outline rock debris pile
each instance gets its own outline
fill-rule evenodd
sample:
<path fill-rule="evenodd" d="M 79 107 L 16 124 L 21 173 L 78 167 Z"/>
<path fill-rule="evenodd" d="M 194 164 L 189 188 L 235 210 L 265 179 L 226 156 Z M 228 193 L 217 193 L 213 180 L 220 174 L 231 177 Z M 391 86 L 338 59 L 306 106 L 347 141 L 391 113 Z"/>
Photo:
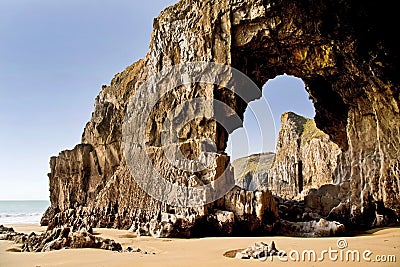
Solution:
<path fill-rule="evenodd" d="M 281 252 L 277 249 L 274 241 L 272 241 L 269 245 L 263 242 L 256 242 L 254 245 L 247 248 L 240 252 L 236 252 L 235 258 L 240 259 L 254 259 L 265 260 L 267 256 L 268 257 L 274 256 L 278 255 L 283 256 L 287 255 L 283 252 Z"/>

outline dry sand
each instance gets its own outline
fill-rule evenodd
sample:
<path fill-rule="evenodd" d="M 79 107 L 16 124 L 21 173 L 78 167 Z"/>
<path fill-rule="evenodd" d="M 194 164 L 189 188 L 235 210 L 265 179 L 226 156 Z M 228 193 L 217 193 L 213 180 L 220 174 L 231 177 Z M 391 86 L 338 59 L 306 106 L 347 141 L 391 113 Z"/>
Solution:
<path fill-rule="evenodd" d="M 130 253 L 126 252 L 122 253 L 108 251 L 97 249 L 67 249 L 42 253 L 16 252 L 6 251 L 19 246 L 9 241 L 0 241 L 0 266 L 88 266 L 188 266 L 192 267 L 199 266 L 217 267 L 228 266 L 366 266 L 400 266 L 400 227 L 392 228 L 376 229 L 359 236 L 341 238 L 347 241 L 348 246 L 342 250 L 338 249 L 337 242 L 339 237 L 321 238 L 263 237 L 237 237 L 186 239 L 175 239 L 167 238 L 157 239 L 149 237 L 137 237 L 128 231 L 111 229 L 94 229 L 95 233 L 107 238 L 111 238 L 121 243 L 124 249 L 129 246 L 136 247 L 149 252 L 155 252 L 155 254 Z M 295 259 L 297 250 L 300 256 L 300 261 L 295 262 L 287 256 L 287 262 L 283 262 L 276 256 L 263 262 L 255 259 L 243 260 L 225 257 L 224 252 L 245 248 L 252 245 L 256 242 L 261 241 L 268 243 L 274 240 L 278 249 L 284 250 Z M 324 254 L 326 258 L 322 261 L 318 261 L 323 250 L 329 249 L 343 251 L 343 260 L 339 257 L 337 261 L 330 260 L 328 254 Z M 35 225 L 12 225 L 16 231 L 28 233 L 34 231 L 38 233 L 46 228 Z M 304 262 L 301 259 L 303 251 L 312 249 L 316 251 L 317 261 L 309 261 L 306 253 Z M 350 255 L 350 261 L 346 262 L 346 255 L 351 250 L 359 250 L 361 261 L 353 261 Z M 383 256 L 394 255 L 397 262 L 379 262 L 375 261 L 377 255 Z M 366 249 L 373 253 L 369 256 L 370 262 L 363 260 L 362 255 Z M 333 251 L 332 258 L 336 255 Z"/>

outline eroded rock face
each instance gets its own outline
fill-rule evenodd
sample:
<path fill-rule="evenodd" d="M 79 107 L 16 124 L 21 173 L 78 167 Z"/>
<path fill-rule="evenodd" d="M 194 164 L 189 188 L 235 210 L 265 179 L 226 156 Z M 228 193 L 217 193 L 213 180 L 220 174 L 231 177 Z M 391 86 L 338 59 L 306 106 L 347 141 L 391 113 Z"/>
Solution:
<path fill-rule="evenodd" d="M 50 188 L 51 206 L 43 222 L 55 225 L 63 224 L 70 208 L 76 209 L 75 215 L 67 220 L 76 221 L 88 217 L 90 225 L 124 228 L 128 229 L 136 219 L 143 223 L 149 223 L 153 218 L 160 222 L 159 213 L 174 210 L 175 214 L 189 218 L 191 214 L 205 218 L 217 208 L 221 210 L 234 206 L 234 202 L 225 202 L 222 208 L 217 204 L 196 208 L 176 209 L 160 203 L 145 193 L 135 182 L 135 176 L 148 177 L 149 165 L 132 173 L 128 170 L 121 147 L 124 112 L 130 98 L 138 93 L 143 95 L 143 101 L 150 97 L 149 92 L 137 92 L 140 85 L 155 73 L 182 62 L 199 61 L 211 61 L 230 65 L 244 72 L 260 87 L 269 79 L 284 73 L 302 78 L 317 110 L 315 120 L 318 127 L 328 134 L 343 152 L 337 165 L 334 178 L 336 183 L 349 182 L 347 218 L 352 223 L 370 226 L 376 216 L 385 216 L 392 221 L 398 221 L 400 216 L 400 163 L 399 159 L 400 129 L 399 111 L 398 46 L 385 24 L 396 25 L 389 20 L 395 18 L 389 4 L 343 1 L 291 1 L 287 0 L 265 1 L 258 0 L 244 1 L 195 1 L 183 0 L 174 6 L 166 9 L 155 20 L 149 51 L 145 57 L 114 76 L 109 86 L 104 86 L 96 99 L 94 112 L 83 133 L 82 144 L 51 159 Z M 187 183 L 195 174 L 197 179 L 206 183 L 211 181 L 218 170 L 225 168 L 228 161 L 224 152 L 228 135 L 213 119 L 192 120 L 181 133 L 179 143 L 175 144 L 189 158 L 199 153 L 199 145 L 204 138 L 214 140 L 215 166 L 204 173 L 179 172 L 165 164 L 160 148 L 161 127 L 165 112 L 194 97 L 214 98 L 224 102 L 241 115 L 245 109 L 245 103 L 232 92 L 219 87 L 207 85 L 195 85 L 175 90 L 163 98 L 149 120 L 147 148 L 154 164 L 172 179 L 177 176 L 182 177 L 180 182 Z M 77 211 L 83 207 L 88 210 L 86 216 Z M 377 19 L 381 13 L 383 19 Z"/>
<path fill-rule="evenodd" d="M 260 85 L 279 74 L 287 73 L 302 78 L 313 101 L 316 111 L 315 121 L 318 127 L 329 135 L 332 141 L 339 145 L 343 152 L 335 177 L 337 183 L 349 180 L 351 185 L 348 193 L 350 200 L 350 216 L 352 223 L 369 226 L 378 214 L 386 214 L 398 221 L 399 217 L 399 168 L 398 151 L 395 147 L 399 146 L 399 81 L 395 74 L 399 68 L 399 56 L 394 39 L 385 25 L 391 25 L 395 16 L 388 5 L 375 3 L 325 2 L 306 1 L 301 3 L 286 1 L 265 1 L 240 8 L 233 23 L 232 38 L 232 64 L 247 74 Z M 240 16 L 246 14 L 246 19 Z"/>
<path fill-rule="evenodd" d="M 305 118 L 294 113 L 291 112 L 282 114 L 281 119 L 281 128 L 279 134 L 276 148 L 277 152 L 272 166 L 268 173 L 268 187 L 278 196 L 291 199 L 299 197 L 299 194 L 304 190 L 306 191 L 312 188 L 319 188 L 321 185 L 333 183 L 333 177 L 337 164 L 337 159 L 341 151 L 337 145 L 329 140 L 329 136 L 316 127 L 314 120 Z"/>

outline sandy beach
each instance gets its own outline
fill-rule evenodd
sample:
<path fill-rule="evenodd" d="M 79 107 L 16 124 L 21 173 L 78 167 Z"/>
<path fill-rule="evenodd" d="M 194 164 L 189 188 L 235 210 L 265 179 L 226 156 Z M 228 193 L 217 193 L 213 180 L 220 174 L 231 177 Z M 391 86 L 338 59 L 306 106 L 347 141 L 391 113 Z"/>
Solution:
<path fill-rule="evenodd" d="M 399 266 L 400 258 L 400 227 L 371 230 L 359 236 L 350 237 L 310 238 L 275 237 L 236 237 L 184 239 L 137 237 L 132 233 L 125 230 L 105 229 L 94 229 L 94 233 L 106 238 L 111 238 L 121 243 L 124 249 L 128 246 L 138 248 L 149 253 L 145 254 L 138 252 L 115 252 L 96 249 L 64 249 L 57 251 L 39 253 L 19 252 L 13 252 L 13 248 L 18 248 L 18 244 L 8 241 L 0 241 L 0 266 L 127 266 L 258 266 L 288 266 L 294 263 L 298 266 L 354 266 Z M 234 254 L 234 250 L 243 249 L 259 241 L 268 243 L 274 240 L 278 249 L 286 252 L 288 256 L 280 258 L 277 256 L 261 261 L 253 259 L 246 260 L 231 258 L 223 255 Z M 46 229 L 37 225 L 22 224 L 24 225 L 9 225 L 19 232 L 29 233 L 33 231 L 39 233 Z M 312 257 L 308 260 L 308 253 L 304 254 L 304 250 L 314 250 L 316 254 L 316 260 Z M 338 249 L 338 239 L 347 241 L 347 248 Z M 359 250 L 360 260 L 353 259 L 351 251 Z M 324 254 L 323 250 L 332 251 L 331 259 L 328 252 Z M 300 258 L 296 259 L 296 250 Z M 340 258 L 342 250 L 343 259 Z M 346 255 L 348 255 L 348 261 L 346 261 Z"/>

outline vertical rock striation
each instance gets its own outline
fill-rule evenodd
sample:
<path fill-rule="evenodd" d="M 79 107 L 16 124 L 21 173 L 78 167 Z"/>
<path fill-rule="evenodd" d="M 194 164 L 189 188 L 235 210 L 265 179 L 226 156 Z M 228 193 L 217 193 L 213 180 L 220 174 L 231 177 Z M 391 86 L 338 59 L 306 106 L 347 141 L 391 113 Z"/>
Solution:
<path fill-rule="evenodd" d="M 154 74 L 176 64 L 194 61 L 209 61 L 230 65 L 244 72 L 260 87 L 269 79 L 284 73 L 302 78 L 316 108 L 316 123 L 343 151 L 335 171 L 335 182 L 350 184 L 345 196 L 349 201 L 341 214 L 351 223 L 368 226 L 378 220 L 383 223 L 397 222 L 400 217 L 400 163 L 399 159 L 400 129 L 399 104 L 400 100 L 398 44 L 387 25 L 395 25 L 395 15 L 390 3 L 365 1 L 328 1 L 250 0 L 195 1 L 184 0 L 166 9 L 155 20 L 149 51 L 145 57 L 114 76 L 109 86 L 104 86 L 96 99 L 93 114 L 82 135 L 82 144 L 51 159 L 50 186 L 51 205 L 42 222 L 54 226 L 66 223 L 125 228 L 131 227 L 136 220 L 146 224 L 153 219 L 160 223 L 162 213 L 172 214 L 173 209 L 177 216 L 208 216 L 219 206 L 215 203 L 208 206 L 178 210 L 158 202 L 144 192 L 135 182 L 135 178 L 149 176 L 149 166 L 145 166 L 132 173 L 128 170 L 121 146 L 124 112 L 132 95 L 141 95 L 144 105 L 151 92 L 137 92 L 141 84 Z M 241 116 L 246 106 L 233 92 L 211 85 L 192 85 L 187 88 L 175 88 L 171 94 L 164 97 L 149 120 L 147 149 L 154 163 L 172 180 L 179 176 L 187 183 L 195 174 L 200 181 L 211 182 L 217 170 L 226 167 L 228 159 L 224 152 L 228 133 L 212 119 L 192 120 L 176 144 L 190 158 L 198 153 L 198 147 L 204 138 L 212 140 L 217 144 L 213 149 L 215 164 L 206 174 L 180 173 L 166 165 L 160 149 L 161 126 L 166 112 L 195 97 L 215 98 L 226 103 Z M 316 162 L 315 171 L 323 171 Z M 230 203 L 225 201 L 223 208 L 229 207 Z M 260 201 L 267 206 L 273 202 Z M 186 228 L 182 222 L 179 227 Z"/>
<path fill-rule="evenodd" d="M 329 136 L 316 127 L 314 120 L 305 118 L 290 112 L 281 115 L 281 127 L 278 138 L 276 149 L 277 153 L 272 166 L 268 173 L 268 184 L 273 193 L 284 198 L 296 198 L 303 190 L 307 190 L 313 188 L 317 188 L 325 184 L 333 183 L 333 178 L 337 163 L 337 159 L 342 150 L 334 143 L 330 141 Z"/>

